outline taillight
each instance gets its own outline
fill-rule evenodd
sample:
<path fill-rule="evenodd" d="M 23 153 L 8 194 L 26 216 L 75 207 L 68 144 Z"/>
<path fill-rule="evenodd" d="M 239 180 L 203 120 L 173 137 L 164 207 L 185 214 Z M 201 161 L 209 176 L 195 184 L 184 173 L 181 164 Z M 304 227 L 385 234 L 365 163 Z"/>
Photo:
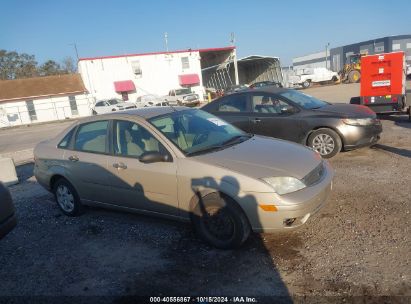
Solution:
<path fill-rule="evenodd" d="M 392 99 L 393 100 L 391 101 L 396 103 L 398 100 L 398 98 L 397 97 L 393 97 Z"/>
<path fill-rule="evenodd" d="M 369 99 L 367 98 L 365 98 L 364 101 L 365 104 L 368 104 L 369 103 Z"/>

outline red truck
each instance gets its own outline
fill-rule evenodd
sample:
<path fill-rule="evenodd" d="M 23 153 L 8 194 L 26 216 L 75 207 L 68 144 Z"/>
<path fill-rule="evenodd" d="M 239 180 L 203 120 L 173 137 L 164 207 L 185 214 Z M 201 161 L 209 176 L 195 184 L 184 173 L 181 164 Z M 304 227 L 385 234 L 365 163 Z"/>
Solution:
<path fill-rule="evenodd" d="M 406 94 L 406 65 L 404 52 L 388 53 L 364 56 L 361 59 L 361 72 L 360 103 L 369 107 L 376 113 L 395 113 L 408 112 L 411 120 L 410 106 L 407 105 Z"/>

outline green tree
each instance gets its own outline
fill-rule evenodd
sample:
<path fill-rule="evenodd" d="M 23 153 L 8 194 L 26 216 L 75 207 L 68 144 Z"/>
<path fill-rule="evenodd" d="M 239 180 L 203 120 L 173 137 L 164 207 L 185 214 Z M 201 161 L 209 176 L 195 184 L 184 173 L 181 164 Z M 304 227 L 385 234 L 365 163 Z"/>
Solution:
<path fill-rule="evenodd" d="M 20 54 L 14 51 L 9 52 L 5 50 L 0 50 L 0 79 L 5 80 L 21 78 L 34 77 L 38 75 L 37 70 L 37 63 L 34 55 L 30 55 L 25 53 Z"/>
<path fill-rule="evenodd" d="M 39 72 L 40 76 L 48 76 L 53 75 L 64 74 L 64 72 L 61 68 L 60 64 L 53 60 L 48 60 L 42 64 L 39 68 Z"/>

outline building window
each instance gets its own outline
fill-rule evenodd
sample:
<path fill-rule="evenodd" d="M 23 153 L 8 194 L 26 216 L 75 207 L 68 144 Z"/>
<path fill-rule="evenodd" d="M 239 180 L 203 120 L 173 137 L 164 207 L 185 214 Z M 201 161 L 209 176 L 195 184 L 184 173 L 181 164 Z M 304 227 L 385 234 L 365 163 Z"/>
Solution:
<path fill-rule="evenodd" d="M 411 43 L 406 43 L 406 47 L 407 49 L 411 49 Z"/>
<path fill-rule="evenodd" d="M 375 48 L 375 52 L 384 52 L 384 46 L 376 46 Z"/>
<path fill-rule="evenodd" d="M 140 76 L 141 78 L 142 74 L 142 70 L 140 65 L 140 61 L 132 61 L 131 63 L 133 74 L 137 75 L 135 76 Z"/>
<path fill-rule="evenodd" d="M 182 57 L 181 59 L 182 67 L 183 71 L 185 69 L 189 69 L 190 67 L 189 62 L 189 58 L 187 57 Z"/>
<path fill-rule="evenodd" d="M 37 119 L 37 117 L 33 101 L 32 100 L 30 101 L 26 101 L 26 107 L 31 121 L 36 121 Z"/>
<path fill-rule="evenodd" d="M 76 101 L 75 96 L 69 96 L 69 100 L 70 104 L 71 112 L 72 115 L 78 115 L 78 110 Z"/>
<path fill-rule="evenodd" d="M 400 43 L 393 43 L 392 45 L 392 49 L 393 51 L 400 50 L 401 46 L 400 48 Z"/>

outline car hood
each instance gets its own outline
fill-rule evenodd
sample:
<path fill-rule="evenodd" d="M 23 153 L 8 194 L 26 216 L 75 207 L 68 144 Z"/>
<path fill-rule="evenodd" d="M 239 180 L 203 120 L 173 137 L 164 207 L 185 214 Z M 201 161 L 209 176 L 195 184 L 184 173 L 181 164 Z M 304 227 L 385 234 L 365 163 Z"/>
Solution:
<path fill-rule="evenodd" d="M 339 114 L 340 117 L 345 118 L 345 117 L 350 118 L 375 118 L 376 116 L 375 112 L 373 111 L 369 108 L 365 106 L 361 105 L 343 104 L 344 103 L 338 104 L 330 104 L 325 106 L 318 109 L 313 109 L 316 113 L 320 113 Z"/>
<path fill-rule="evenodd" d="M 120 102 L 122 103 L 118 103 L 114 106 L 121 107 L 133 106 L 134 104 L 130 102 Z"/>
<path fill-rule="evenodd" d="M 305 146 L 290 142 L 261 136 L 253 136 L 252 138 L 241 143 L 219 151 L 197 156 L 195 158 L 202 162 L 222 167 L 256 178 L 279 176 L 292 176 L 301 179 L 321 163 L 321 156 Z"/>

